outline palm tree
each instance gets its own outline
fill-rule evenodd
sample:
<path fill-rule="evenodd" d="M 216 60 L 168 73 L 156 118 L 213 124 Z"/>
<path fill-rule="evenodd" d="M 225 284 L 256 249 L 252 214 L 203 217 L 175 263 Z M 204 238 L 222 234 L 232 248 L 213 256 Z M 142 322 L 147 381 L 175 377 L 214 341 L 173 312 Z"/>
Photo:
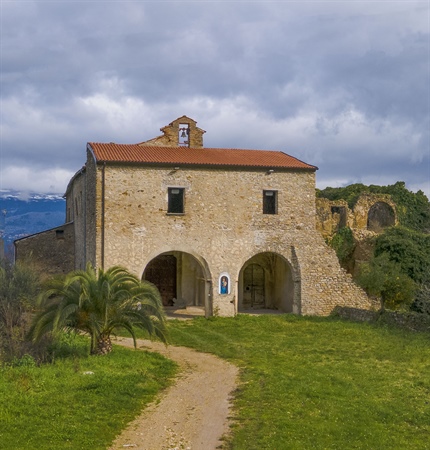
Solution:
<path fill-rule="evenodd" d="M 140 280 L 123 267 L 115 266 L 105 271 L 101 269 L 95 270 L 89 263 L 85 270 L 73 271 L 66 275 L 63 279 L 55 278 L 49 281 L 47 286 L 39 299 L 40 311 L 35 317 L 30 332 L 31 337 L 35 342 L 47 333 L 53 333 L 63 330 L 74 330 L 89 334 L 91 338 L 91 354 L 106 354 L 112 350 L 111 336 L 115 330 L 124 329 L 130 333 L 136 346 L 135 327 L 145 330 L 152 336 L 156 336 L 166 343 L 166 326 L 165 317 L 160 296 L 156 287 L 150 283 Z"/>

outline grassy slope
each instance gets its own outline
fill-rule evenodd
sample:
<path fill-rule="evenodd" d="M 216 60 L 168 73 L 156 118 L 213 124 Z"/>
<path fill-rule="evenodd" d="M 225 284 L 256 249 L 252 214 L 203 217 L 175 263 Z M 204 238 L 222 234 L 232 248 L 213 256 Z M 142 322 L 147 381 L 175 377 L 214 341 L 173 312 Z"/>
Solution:
<path fill-rule="evenodd" d="M 242 368 L 241 385 L 235 397 L 235 405 L 238 410 L 232 440 L 229 444 L 233 449 L 402 449 L 430 449 L 430 356 L 429 335 L 411 333 L 363 324 L 344 322 L 335 319 L 307 318 L 288 315 L 282 316 L 242 316 L 229 319 L 196 319 L 191 322 L 174 322 L 170 325 L 172 342 L 212 353 L 231 360 Z"/>
<path fill-rule="evenodd" d="M 118 433 L 124 428 L 125 424 L 138 414 L 144 406 L 152 400 L 162 387 L 166 387 L 175 371 L 175 364 L 156 354 L 130 350 L 115 346 L 114 352 L 108 356 L 96 357 L 57 359 L 56 364 L 40 367 L 14 367 L 0 368 L 0 448 L 15 450 L 47 449 L 52 450 L 62 449 L 87 450 L 106 449 Z M 83 372 L 94 372 L 87 375 Z"/>
<path fill-rule="evenodd" d="M 306 318 L 289 315 L 281 316 L 241 316 L 234 318 L 198 319 L 170 324 L 172 343 L 189 346 L 219 355 L 241 366 L 241 384 L 235 395 L 236 417 L 234 431 L 228 446 L 236 450 L 287 449 L 430 449 L 430 338 L 428 334 L 415 334 L 392 329 L 322 318 Z M 58 359 L 53 366 L 0 368 L 0 448 L 19 450 L 37 449 L 105 449 L 120 430 L 168 381 L 175 367 L 160 356 L 116 347 L 114 353 L 106 357 Z M 93 371 L 94 375 L 83 375 L 87 371 Z"/>

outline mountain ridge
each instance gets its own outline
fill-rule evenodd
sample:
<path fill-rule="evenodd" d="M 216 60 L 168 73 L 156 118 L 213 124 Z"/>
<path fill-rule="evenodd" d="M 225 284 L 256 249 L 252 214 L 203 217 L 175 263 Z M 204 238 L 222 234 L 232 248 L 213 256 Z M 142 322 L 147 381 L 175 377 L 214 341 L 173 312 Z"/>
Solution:
<path fill-rule="evenodd" d="M 7 250 L 15 240 L 50 229 L 62 225 L 65 221 L 65 208 L 66 202 L 62 195 L 54 193 L 42 194 L 44 193 L 24 193 L 17 191 L 2 189 L 0 192 L 0 236 L 4 241 Z"/>

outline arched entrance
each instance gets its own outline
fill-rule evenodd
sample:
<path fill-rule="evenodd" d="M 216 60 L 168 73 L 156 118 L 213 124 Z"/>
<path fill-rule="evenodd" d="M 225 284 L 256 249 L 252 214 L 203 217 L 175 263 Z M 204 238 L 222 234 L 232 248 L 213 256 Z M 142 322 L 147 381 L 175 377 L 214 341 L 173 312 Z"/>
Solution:
<path fill-rule="evenodd" d="M 147 265 L 142 275 L 142 279 L 152 282 L 159 289 L 164 307 L 173 307 L 176 309 L 181 309 L 189 307 L 195 307 L 201 309 L 209 314 L 209 298 L 210 286 L 208 281 L 210 278 L 204 265 L 195 257 L 188 253 L 177 251 L 173 251 L 163 253 L 152 259 Z"/>
<path fill-rule="evenodd" d="M 380 232 L 384 228 L 389 227 L 395 225 L 395 213 L 392 207 L 388 204 L 384 202 L 375 202 L 368 211 L 367 229 L 371 231 Z"/>
<path fill-rule="evenodd" d="M 270 252 L 266 252 L 254 256 L 247 261 L 243 266 L 239 275 L 239 280 L 238 311 L 243 312 L 254 310 L 275 310 L 285 312 L 299 313 L 299 286 L 296 292 L 292 268 L 289 262 L 281 256 L 275 253 Z"/>

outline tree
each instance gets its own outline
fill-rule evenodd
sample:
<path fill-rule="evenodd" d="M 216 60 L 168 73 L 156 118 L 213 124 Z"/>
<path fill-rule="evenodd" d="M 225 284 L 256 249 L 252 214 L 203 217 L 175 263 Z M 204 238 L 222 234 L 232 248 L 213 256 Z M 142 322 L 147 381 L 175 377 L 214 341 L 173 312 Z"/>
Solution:
<path fill-rule="evenodd" d="M 387 254 L 390 260 L 400 265 L 402 272 L 418 283 L 423 283 L 430 273 L 430 235 L 405 228 L 397 226 L 388 229 L 382 234 L 377 237 L 375 241 L 375 257 L 383 254 Z"/>
<path fill-rule="evenodd" d="M 111 336 L 116 330 L 125 329 L 130 333 L 136 347 L 135 327 L 147 331 L 151 336 L 155 336 L 166 343 L 166 326 L 165 317 L 159 292 L 155 286 L 145 281 L 140 280 L 124 268 L 119 266 L 115 266 L 105 271 L 101 269 L 96 270 L 89 263 L 85 270 L 71 272 L 64 277 L 51 279 L 39 299 L 40 311 L 35 317 L 30 332 L 31 338 L 36 341 L 46 334 L 66 330 L 74 330 L 89 334 L 91 338 L 91 354 L 106 354 L 112 350 Z"/>
<path fill-rule="evenodd" d="M 416 284 L 412 279 L 402 272 L 400 265 L 390 260 L 388 254 L 384 253 L 376 257 L 373 257 L 370 262 L 361 264 L 359 274 L 357 280 L 360 285 L 368 294 L 379 298 L 381 303 L 381 311 L 384 311 L 386 306 L 391 309 L 398 309 L 408 307 L 412 302 L 414 298 L 416 288 Z"/>

